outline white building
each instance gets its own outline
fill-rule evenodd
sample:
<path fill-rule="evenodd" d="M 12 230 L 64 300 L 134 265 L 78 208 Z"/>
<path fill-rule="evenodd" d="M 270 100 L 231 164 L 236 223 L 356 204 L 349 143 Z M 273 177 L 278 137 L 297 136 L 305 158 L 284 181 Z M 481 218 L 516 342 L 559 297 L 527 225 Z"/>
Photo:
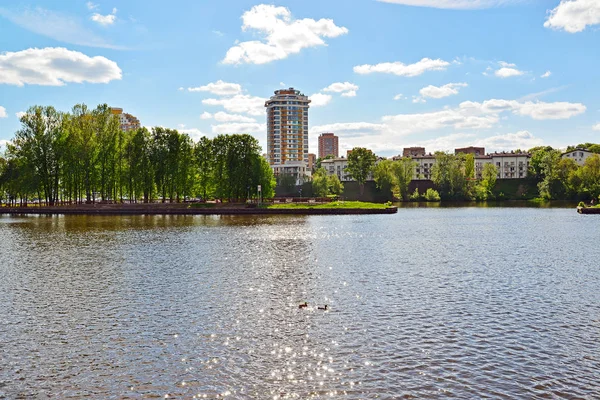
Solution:
<path fill-rule="evenodd" d="M 484 148 L 475 148 L 482 151 L 479 156 L 474 154 L 475 164 L 475 177 L 481 180 L 484 165 L 488 163 L 495 165 L 498 171 L 497 179 L 513 179 L 526 178 L 528 173 L 529 162 L 531 154 L 522 152 L 509 152 L 491 153 L 483 156 Z M 435 155 L 431 153 L 427 154 L 423 151 L 418 154 L 409 156 L 416 163 L 413 176 L 413 180 L 430 180 L 432 168 L 436 162 Z M 403 158 L 402 156 L 397 156 L 392 159 L 397 160 Z"/>
<path fill-rule="evenodd" d="M 125 132 L 137 129 L 139 129 L 141 126 L 139 119 L 132 115 L 127 113 L 124 113 L 122 108 L 117 108 L 113 107 L 111 110 L 112 114 L 117 116 L 119 119 L 120 129 Z"/>
<path fill-rule="evenodd" d="M 529 153 L 502 152 L 500 153 L 493 153 L 483 156 L 475 156 L 475 175 L 477 179 L 481 179 L 484 165 L 490 163 L 496 166 L 498 172 L 497 177 L 499 179 L 515 179 L 526 178 L 528 174 L 529 160 L 531 156 Z"/>
<path fill-rule="evenodd" d="M 585 149 L 580 149 L 578 148 L 571 151 L 566 152 L 561 155 L 561 158 L 565 158 L 574 160 L 578 165 L 583 166 L 585 163 L 586 159 L 595 154 Z"/>
<path fill-rule="evenodd" d="M 325 169 L 328 175 L 337 175 L 340 181 L 344 182 L 353 180 L 351 176 L 347 173 L 346 169 L 348 164 L 348 160 L 342 156 L 337 158 L 325 159 L 321 161 L 321 167 Z"/>

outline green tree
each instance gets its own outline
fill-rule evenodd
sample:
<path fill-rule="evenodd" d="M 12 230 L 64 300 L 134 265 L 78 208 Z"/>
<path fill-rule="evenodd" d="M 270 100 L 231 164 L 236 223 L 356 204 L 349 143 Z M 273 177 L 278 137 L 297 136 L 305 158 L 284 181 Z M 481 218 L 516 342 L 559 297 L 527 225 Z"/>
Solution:
<path fill-rule="evenodd" d="M 277 186 L 281 188 L 286 193 L 290 193 L 294 192 L 296 185 L 296 178 L 291 174 L 284 173 L 280 173 L 277 177 Z M 317 170 L 318 171 L 319 167 Z"/>
<path fill-rule="evenodd" d="M 338 195 L 338 196 L 342 194 L 344 187 L 338 176 L 335 174 L 328 176 L 327 180 L 327 184 L 329 193 L 334 195 Z"/>
<path fill-rule="evenodd" d="M 401 198 L 406 201 L 409 196 L 409 186 L 411 181 L 412 181 L 417 163 L 407 156 L 401 159 L 394 162 L 392 166 L 392 170 L 394 175 L 396 184 Z"/>
<path fill-rule="evenodd" d="M 393 189 L 394 183 L 394 176 L 392 167 L 393 163 L 392 160 L 386 159 L 376 163 L 373 169 L 373 177 L 375 181 L 377 186 L 380 190 L 385 192 L 389 192 Z"/>
<path fill-rule="evenodd" d="M 326 197 L 329 191 L 328 188 L 328 180 L 327 173 L 325 169 L 321 167 L 315 171 L 312 178 L 312 182 L 313 192 L 316 197 Z"/>
<path fill-rule="evenodd" d="M 485 163 L 483 167 L 482 178 L 477 187 L 478 198 L 482 200 L 486 200 L 492 196 L 493 196 L 493 190 L 495 186 L 497 178 L 498 171 L 496 166 L 492 163 Z"/>
<path fill-rule="evenodd" d="M 353 149 L 348 156 L 348 165 L 346 170 L 351 177 L 358 182 L 360 189 L 360 194 L 364 194 L 364 184 L 372 171 L 377 158 L 375 154 L 371 150 L 359 147 Z"/>
<path fill-rule="evenodd" d="M 465 162 L 464 157 L 454 155 L 442 152 L 436 152 L 436 161 L 432 169 L 432 180 L 439 189 L 439 193 L 442 199 L 465 199 L 467 191 L 465 172 Z"/>

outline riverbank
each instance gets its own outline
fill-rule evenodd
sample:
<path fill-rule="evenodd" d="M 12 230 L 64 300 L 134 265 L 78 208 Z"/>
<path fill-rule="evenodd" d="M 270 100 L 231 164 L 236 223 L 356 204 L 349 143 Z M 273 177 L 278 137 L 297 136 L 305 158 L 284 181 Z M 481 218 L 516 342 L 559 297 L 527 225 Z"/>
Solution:
<path fill-rule="evenodd" d="M 584 207 L 578 206 L 577 208 L 577 212 L 580 214 L 600 214 L 600 207 L 596 206 Z"/>
<path fill-rule="evenodd" d="M 25 214 L 40 215 L 168 215 L 281 215 L 289 214 L 294 215 L 347 215 L 370 214 L 390 214 L 397 213 L 397 207 L 371 203 L 351 202 L 347 204 L 331 203 L 309 205 L 287 204 L 270 205 L 258 207 L 254 204 L 201 203 L 191 204 L 156 203 L 146 204 L 94 204 L 46 206 L 12 207 L 0 207 L 0 214 L 21 215 Z"/>

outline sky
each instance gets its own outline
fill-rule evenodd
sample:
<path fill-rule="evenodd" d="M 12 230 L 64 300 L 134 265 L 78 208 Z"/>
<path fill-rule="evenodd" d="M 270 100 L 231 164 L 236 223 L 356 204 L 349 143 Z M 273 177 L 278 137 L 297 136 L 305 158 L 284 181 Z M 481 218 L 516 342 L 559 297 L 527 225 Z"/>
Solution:
<path fill-rule="evenodd" d="M 600 141 L 600 0 L 281 0 L 273 3 L 245 0 L 201 0 L 197 1 L 109 0 L 87 1 L 53 0 L 24 1 L 0 0 L 0 147 L 13 137 L 20 126 L 18 116 L 34 105 L 51 105 L 65 112 L 82 102 L 91 107 L 105 103 L 137 116 L 145 127 L 164 126 L 187 133 L 195 140 L 220 134 L 249 133 L 257 138 L 266 152 L 266 116 L 264 102 L 276 89 L 294 87 L 312 99 L 309 115 L 309 150 L 316 154 L 318 134 L 332 131 L 340 137 L 340 153 L 357 146 L 370 148 L 380 156 L 399 155 L 406 146 L 423 146 L 430 152 L 472 145 L 485 146 L 488 152 L 523 149 L 545 144 L 560 148 L 580 143 Z"/>

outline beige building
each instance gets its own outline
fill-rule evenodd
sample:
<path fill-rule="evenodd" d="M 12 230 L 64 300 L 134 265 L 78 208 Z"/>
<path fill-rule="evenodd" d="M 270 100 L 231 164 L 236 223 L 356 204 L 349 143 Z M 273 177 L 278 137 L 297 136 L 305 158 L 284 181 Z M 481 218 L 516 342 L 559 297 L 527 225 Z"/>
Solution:
<path fill-rule="evenodd" d="M 271 98 L 265 102 L 267 117 L 267 159 L 276 175 L 284 173 L 295 175 L 298 184 L 302 183 L 306 177 L 312 175 L 308 165 L 308 112 L 310 99 L 299 91 L 293 88 L 276 90 Z"/>
<path fill-rule="evenodd" d="M 113 107 L 111 110 L 112 114 L 115 115 L 119 118 L 120 129 L 125 132 L 137 129 L 141 127 L 139 119 L 132 115 L 127 113 L 124 113 L 122 108 Z"/>

